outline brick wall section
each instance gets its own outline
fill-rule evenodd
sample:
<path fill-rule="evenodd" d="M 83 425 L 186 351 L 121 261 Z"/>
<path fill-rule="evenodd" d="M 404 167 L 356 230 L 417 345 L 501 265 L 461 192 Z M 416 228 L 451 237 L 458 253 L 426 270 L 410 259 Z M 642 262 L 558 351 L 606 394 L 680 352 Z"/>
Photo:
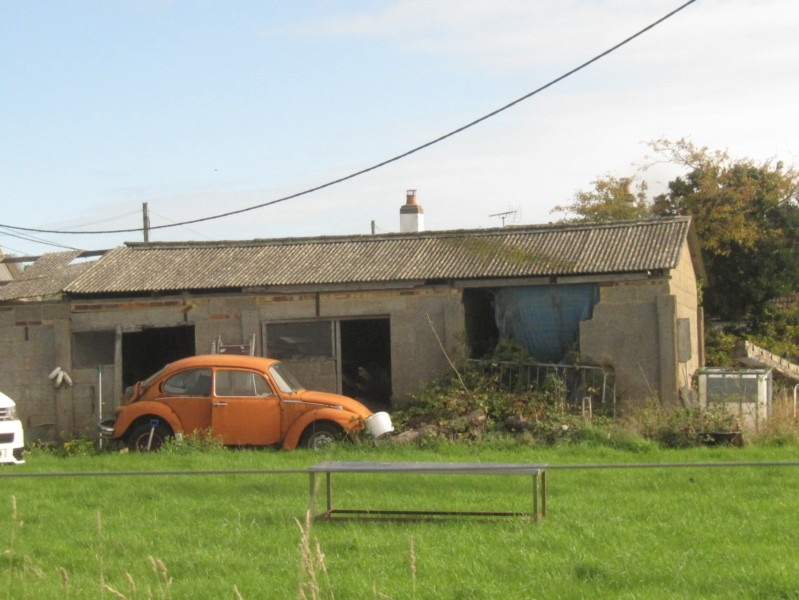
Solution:
<path fill-rule="evenodd" d="M 409 395 L 417 391 L 423 383 L 448 368 L 447 360 L 436 338 L 437 333 L 446 352 L 463 355 L 464 317 L 460 291 L 444 286 L 412 290 L 337 292 L 286 297 L 277 295 L 257 297 L 259 321 L 267 323 L 301 319 L 326 318 L 355 318 L 388 317 L 391 324 L 392 387 L 398 406 L 407 403 Z M 308 383 L 331 381 L 330 371 L 336 367 L 332 364 L 322 364 L 318 361 L 310 361 L 304 366 Z M 294 370 L 303 378 L 303 365 L 295 363 Z"/>
<path fill-rule="evenodd" d="M 639 404 L 649 398 L 668 404 L 679 403 L 679 388 L 689 385 L 694 372 L 701 364 L 703 352 L 700 312 L 697 302 L 697 285 L 687 244 L 683 245 L 679 267 L 663 275 L 655 275 L 648 279 L 603 285 L 600 290 L 600 302 L 594 309 L 593 318 L 580 325 L 580 350 L 586 360 L 612 365 L 616 374 L 617 394 L 621 407 Z M 689 319 L 691 358 L 682 364 L 678 359 L 678 319 Z"/>
<path fill-rule="evenodd" d="M 2 365 L 2 382 L 0 390 L 15 400 L 24 427 L 28 428 L 45 423 L 55 423 L 58 394 L 48 376 L 57 364 L 57 348 L 54 324 L 59 321 L 58 317 L 69 313 L 62 305 L 35 304 L 4 307 L 0 312 L 0 359 Z M 71 416 L 71 410 L 66 416 Z"/>
<path fill-rule="evenodd" d="M 600 289 L 600 301 L 594 308 L 592 320 L 580 323 L 580 351 L 587 362 L 612 366 L 615 372 L 617 394 L 622 405 L 626 399 L 641 399 L 658 395 L 660 384 L 659 364 L 660 360 L 659 344 L 646 341 L 659 339 L 657 297 L 669 290 L 664 280 L 652 281 L 645 280 L 618 284 L 603 285 Z"/>
<path fill-rule="evenodd" d="M 678 387 L 690 386 L 693 373 L 698 369 L 704 366 L 704 340 L 703 317 L 702 309 L 698 304 L 698 289 L 697 276 L 694 270 L 687 245 L 683 245 L 680 261 L 677 269 L 673 270 L 671 274 L 670 289 L 676 300 L 676 318 L 681 319 L 688 319 L 690 324 L 691 352 L 691 357 L 684 365 L 680 365 L 678 375 Z"/>

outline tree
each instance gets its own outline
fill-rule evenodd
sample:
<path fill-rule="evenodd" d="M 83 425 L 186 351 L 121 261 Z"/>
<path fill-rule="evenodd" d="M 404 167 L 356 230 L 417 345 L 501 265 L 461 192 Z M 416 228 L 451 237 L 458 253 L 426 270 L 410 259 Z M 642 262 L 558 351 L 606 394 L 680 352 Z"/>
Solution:
<path fill-rule="evenodd" d="M 758 163 L 750 159 L 732 159 L 726 151 L 712 151 L 684 139 L 674 142 L 661 138 L 649 144 L 662 162 L 668 162 L 688 169 L 687 173 L 668 183 L 668 191 L 647 202 L 645 182 L 632 177 L 605 176 L 592 182 L 594 188 L 589 191 L 578 191 L 569 205 L 554 207 L 553 212 L 573 213 L 578 221 L 610 221 L 656 216 L 691 216 L 697 233 L 709 281 L 705 282 L 704 303 L 707 316 L 724 320 L 759 319 L 765 316 L 768 302 L 799 289 L 799 177 L 797 171 L 769 161 Z"/>
<path fill-rule="evenodd" d="M 709 316 L 727 320 L 736 320 L 746 316 L 756 319 L 761 318 L 769 301 L 799 288 L 799 205 L 797 199 L 799 176 L 794 169 L 785 169 L 781 163 L 772 165 L 771 161 L 756 163 L 750 159 L 732 160 L 726 152 L 711 152 L 683 139 L 676 142 L 658 140 L 650 144 L 654 150 L 669 161 L 692 169 L 683 177 L 678 177 L 668 185 L 668 192 L 655 198 L 652 207 L 653 214 L 663 216 L 690 215 L 695 225 L 709 279 L 705 292 L 705 309 Z"/>
<path fill-rule="evenodd" d="M 592 182 L 593 190 L 576 192 L 570 204 L 564 206 L 558 205 L 551 212 L 570 213 L 577 215 L 576 220 L 602 222 L 643 218 L 651 214 L 647 200 L 647 185 L 645 181 L 638 181 L 632 177 L 616 177 L 609 174 L 603 178 L 599 178 Z"/>

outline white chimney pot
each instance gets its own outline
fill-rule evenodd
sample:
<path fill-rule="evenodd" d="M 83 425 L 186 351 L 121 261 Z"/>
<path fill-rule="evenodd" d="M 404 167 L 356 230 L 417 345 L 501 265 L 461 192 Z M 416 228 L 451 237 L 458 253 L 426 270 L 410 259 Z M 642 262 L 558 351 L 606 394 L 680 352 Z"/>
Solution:
<path fill-rule="evenodd" d="M 424 231 L 424 211 L 422 207 L 416 203 L 416 190 L 407 190 L 406 195 L 406 203 L 400 208 L 400 233 L 414 233 Z"/>

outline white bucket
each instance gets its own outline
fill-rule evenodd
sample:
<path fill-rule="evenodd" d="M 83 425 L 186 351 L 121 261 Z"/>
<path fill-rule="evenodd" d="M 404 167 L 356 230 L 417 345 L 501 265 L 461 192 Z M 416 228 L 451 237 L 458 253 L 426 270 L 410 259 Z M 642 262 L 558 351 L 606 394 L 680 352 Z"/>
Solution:
<path fill-rule="evenodd" d="M 385 412 L 379 412 L 372 415 L 366 419 L 366 427 L 370 434 L 375 438 L 379 437 L 394 430 L 394 428 L 392 424 L 390 415 Z"/>

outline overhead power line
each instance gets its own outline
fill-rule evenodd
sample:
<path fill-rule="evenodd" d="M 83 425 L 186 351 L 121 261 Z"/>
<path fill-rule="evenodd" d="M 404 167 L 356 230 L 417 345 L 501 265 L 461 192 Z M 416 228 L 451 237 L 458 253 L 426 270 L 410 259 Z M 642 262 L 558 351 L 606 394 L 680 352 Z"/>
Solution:
<path fill-rule="evenodd" d="M 184 226 L 184 223 L 177 223 L 171 220 L 163 215 L 158 213 L 154 211 L 150 207 L 149 211 L 152 215 L 156 216 L 165 221 L 167 221 L 173 226 Z M 194 230 L 187 227 L 183 227 L 189 232 L 204 238 L 208 240 L 215 240 L 211 237 Z M 159 226 L 150 226 L 149 228 L 150 230 L 159 228 Z"/>
<path fill-rule="evenodd" d="M 0 235 L 6 236 L 22 240 L 44 245 L 70 250 L 79 250 L 79 249 L 66 245 L 41 239 L 36 237 L 17 233 L 13 233 L 0 229 Z"/>
<path fill-rule="evenodd" d="M 112 216 L 107 217 L 88 222 L 82 223 L 73 227 L 65 229 L 65 232 L 70 232 L 69 229 L 74 229 L 78 227 L 84 227 L 90 225 L 92 225 L 125 219 L 131 216 L 140 214 L 138 210 L 132 210 L 127 212 L 120 215 Z"/>
<path fill-rule="evenodd" d="M 458 128 L 403 153 L 361 170 L 314 187 L 260 204 L 218 214 L 175 223 L 151 226 L 150 230 L 179 227 L 224 218 L 267 207 L 313 193 L 357 177 L 391 164 L 456 135 L 479 124 L 544 91 L 605 57 L 634 40 L 693 4 L 697 0 L 689 0 L 674 10 L 618 43 L 569 71 L 517 99 Z M 78 234 L 115 234 L 141 232 L 144 228 L 137 228 L 95 231 L 71 231 L 30 228 L 0 224 L 1 227 L 22 231 L 42 233 L 80 235 Z"/>

